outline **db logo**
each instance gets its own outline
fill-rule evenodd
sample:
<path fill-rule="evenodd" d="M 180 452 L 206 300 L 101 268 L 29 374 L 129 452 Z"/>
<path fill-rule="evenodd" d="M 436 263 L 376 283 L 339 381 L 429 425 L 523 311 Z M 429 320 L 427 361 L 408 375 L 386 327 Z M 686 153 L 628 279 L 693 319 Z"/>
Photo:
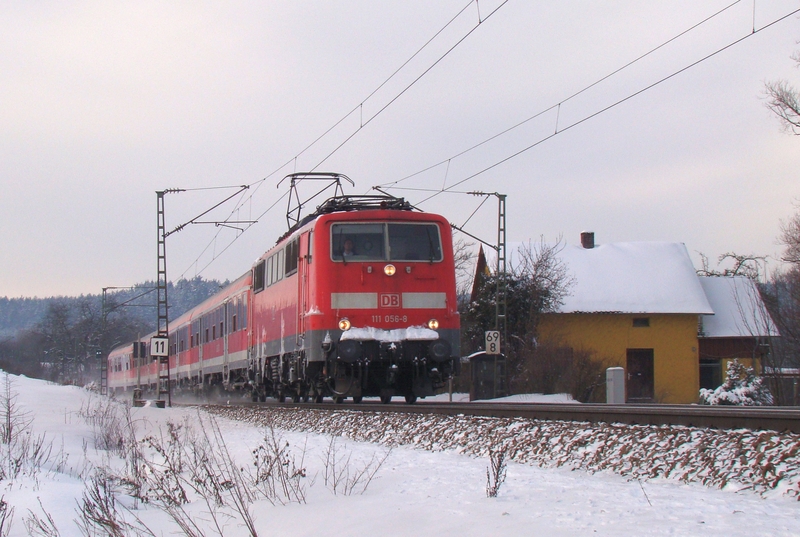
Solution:
<path fill-rule="evenodd" d="M 385 308 L 399 308 L 401 304 L 400 303 L 400 294 L 396 294 L 392 293 L 390 294 L 380 294 L 380 307 Z"/>

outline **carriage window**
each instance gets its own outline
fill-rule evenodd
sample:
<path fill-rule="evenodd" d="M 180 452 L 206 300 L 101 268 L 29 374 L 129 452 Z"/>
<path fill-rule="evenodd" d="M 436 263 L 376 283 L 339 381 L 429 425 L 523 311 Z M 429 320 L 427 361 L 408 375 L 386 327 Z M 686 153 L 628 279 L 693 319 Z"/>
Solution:
<path fill-rule="evenodd" d="M 282 279 L 284 275 L 285 264 L 284 259 L 284 250 L 280 250 L 275 256 L 275 281 L 278 281 Z"/>
<path fill-rule="evenodd" d="M 253 277 L 253 290 L 257 293 L 261 291 L 265 288 L 265 261 L 261 260 L 256 266 L 254 270 Z"/>
<path fill-rule="evenodd" d="M 399 261 L 405 260 L 424 261 L 441 261 L 442 257 L 441 244 L 437 224 L 397 224 L 389 223 L 388 228 L 390 260 Z"/>
<path fill-rule="evenodd" d="M 298 239 L 294 239 L 286 246 L 285 251 L 285 273 L 287 276 L 292 274 L 297 271 L 298 263 Z"/>
<path fill-rule="evenodd" d="M 343 261 L 366 261 L 385 260 L 384 224 L 333 224 L 332 229 L 332 259 Z"/>

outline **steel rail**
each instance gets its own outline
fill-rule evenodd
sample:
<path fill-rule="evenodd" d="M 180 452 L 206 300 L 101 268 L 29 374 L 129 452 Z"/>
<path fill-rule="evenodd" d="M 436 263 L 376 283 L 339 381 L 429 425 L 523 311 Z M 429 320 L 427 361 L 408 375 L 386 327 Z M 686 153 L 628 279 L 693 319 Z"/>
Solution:
<path fill-rule="evenodd" d="M 359 404 L 348 403 L 338 404 L 326 402 L 320 404 L 306 403 L 270 403 L 229 402 L 228 406 L 260 406 L 337 411 L 385 412 L 415 414 L 433 414 L 568 421 L 617 423 L 633 425 L 678 425 L 704 428 L 766 430 L 800 433 L 800 407 L 747 407 L 690 405 L 630 404 L 622 405 L 588 404 L 520 403 L 457 403 L 421 402 L 411 405 L 398 401 L 391 404 L 383 404 L 366 401 Z"/>

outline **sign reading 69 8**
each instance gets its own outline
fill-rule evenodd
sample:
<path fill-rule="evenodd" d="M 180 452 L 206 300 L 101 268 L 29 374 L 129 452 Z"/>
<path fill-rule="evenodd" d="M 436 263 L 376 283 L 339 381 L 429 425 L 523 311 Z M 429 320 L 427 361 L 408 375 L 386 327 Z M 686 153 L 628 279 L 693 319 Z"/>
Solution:
<path fill-rule="evenodd" d="M 485 350 L 486 354 L 496 355 L 500 354 L 500 331 L 485 331 Z"/>

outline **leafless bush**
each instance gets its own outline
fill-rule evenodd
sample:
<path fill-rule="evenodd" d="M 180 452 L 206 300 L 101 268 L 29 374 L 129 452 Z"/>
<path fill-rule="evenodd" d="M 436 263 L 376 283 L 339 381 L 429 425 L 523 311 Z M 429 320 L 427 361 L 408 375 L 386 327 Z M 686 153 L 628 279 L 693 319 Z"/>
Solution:
<path fill-rule="evenodd" d="M 517 393 L 570 393 L 575 400 L 583 402 L 595 402 L 603 400 L 605 381 L 603 361 L 597 358 L 592 351 L 577 349 L 555 342 L 544 341 L 532 348 L 525 348 L 521 351 L 522 365 L 520 372 L 512 381 L 512 392 Z"/>
<path fill-rule="evenodd" d="M 289 451 L 289 443 L 284 441 L 282 437 L 278 435 L 273 427 L 269 426 L 262 442 L 252 453 L 253 457 L 253 470 L 250 476 L 252 484 L 260 493 L 262 497 L 274 504 L 278 503 L 283 504 L 291 502 L 306 503 L 306 491 L 303 479 L 307 476 L 304 464 L 305 454 L 305 448 L 301 451 L 299 463 Z"/>
<path fill-rule="evenodd" d="M 302 464 L 304 453 L 298 465 L 285 444 L 273 431 L 265 437 L 264 442 L 253 451 L 254 461 L 251 469 L 240 467 L 233 458 L 216 421 L 199 419 L 199 430 L 186 422 L 182 424 L 167 423 L 167 434 L 150 435 L 141 442 L 151 455 L 147 458 L 141 450 L 129 456 L 137 460 L 129 462 L 126 484 L 144 500 L 153 503 L 171 516 L 185 534 L 203 536 L 204 532 L 183 508 L 195 497 L 206 503 L 211 520 L 219 535 L 223 534 L 219 517 L 231 515 L 219 508 L 230 508 L 252 537 L 258 536 L 251 510 L 252 503 L 263 498 L 273 503 L 305 502 L 305 487 L 301 480 L 307 475 Z"/>
<path fill-rule="evenodd" d="M 339 494 L 350 495 L 357 491 L 359 495 L 365 492 L 373 479 L 391 453 L 391 447 L 381 456 L 373 455 L 371 459 L 364 464 L 355 464 L 352 460 L 352 452 L 345 450 L 336 444 L 336 437 L 332 436 L 323 459 L 324 466 L 323 473 L 323 480 L 327 488 L 335 495 Z"/>
<path fill-rule="evenodd" d="M 129 535 L 130 525 L 126 523 L 118 507 L 111 479 L 103 473 L 98 473 L 87 483 L 87 487 L 80 502 L 78 511 L 79 517 L 76 522 L 82 534 L 88 537 L 99 535 L 114 537 L 125 537 Z"/>
<path fill-rule="evenodd" d="M 141 473 L 139 477 L 144 477 L 146 485 L 142 499 L 146 501 L 154 501 L 167 506 L 183 505 L 189 503 L 186 490 L 184 486 L 187 482 L 183 472 L 185 468 L 184 457 L 184 449 L 191 449 L 194 438 L 187 438 L 186 435 L 191 429 L 184 425 L 169 421 L 167 425 L 167 433 L 165 437 L 163 430 L 159 430 L 159 435 L 149 435 L 142 440 L 142 444 L 148 447 L 155 456 L 149 459 L 143 459 L 147 471 Z"/>
<path fill-rule="evenodd" d="M 119 455 L 123 455 L 126 445 L 128 426 L 130 422 L 130 406 L 122 402 L 110 398 L 90 397 L 82 406 L 78 413 L 93 429 L 93 434 L 95 449 L 112 452 Z"/>
<path fill-rule="evenodd" d="M 42 518 L 30 509 L 28 511 L 28 516 L 23 520 L 29 536 L 40 537 L 60 537 L 60 533 L 56 526 L 52 517 L 44 508 L 40 499 L 37 498 L 39 503 L 40 508 L 45 516 Z"/>
<path fill-rule="evenodd" d="M 218 471 L 217 478 L 222 478 L 216 485 L 227 493 L 228 500 L 233 506 L 252 537 L 258 537 L 250 507 L 255 498 L 251 490 L 247 485 L 240 470 L 232 458 L 217 423 L 214 419 L 209 419 L 209 428 L 202 427 L 206 443 L 211 445 L 211 453 L 215 455 Z M 210 429 L 211 437 L 207 430 Z"/>
<path fill-rule="evenodd" d="M 8 537 L 13 520 L 14 507 L 12 507 L 5 501 L 4 497 L 0 497 L 0 537 Z"/>
<path fill-rule="evenodd" d="M 13 388 L 13 381 L 9 374 L 4 372 L 2 388 L 0 391 L 0 443 L 7 445 L 13 444 L 15 440 L 30 430 L 33 417 L 30 413 L 23 411 L 17 401 L 18 395 Z"/>
<path fill-rule="evenodd" d="M 506 455 L 505 450 L 489 450 L 490 466 L 486 471 L 487 478 L 486 493 L 488 497 L 492 498 L 497 497 L 500 489 L 506 478 L 507 464 L 505 459 Z"/>
<path fill-rule="evenodd" d="M 2 464 L 0 464 L 0 480 L 7 479 L 13 479 L 22 474 L 27 475 L 37 481 L 40 472 L 50 461 L 52 453 L 52 443 L 46 443 L 46 435 L 34 435 L 32 428 L 33 416 L 21 408 L 17 401 L 17 394 L 13 389 L 13 383 L 11 377 L 4 372 L 3 384 L 0 390 L 0 443 L 3 451 Z"/>

